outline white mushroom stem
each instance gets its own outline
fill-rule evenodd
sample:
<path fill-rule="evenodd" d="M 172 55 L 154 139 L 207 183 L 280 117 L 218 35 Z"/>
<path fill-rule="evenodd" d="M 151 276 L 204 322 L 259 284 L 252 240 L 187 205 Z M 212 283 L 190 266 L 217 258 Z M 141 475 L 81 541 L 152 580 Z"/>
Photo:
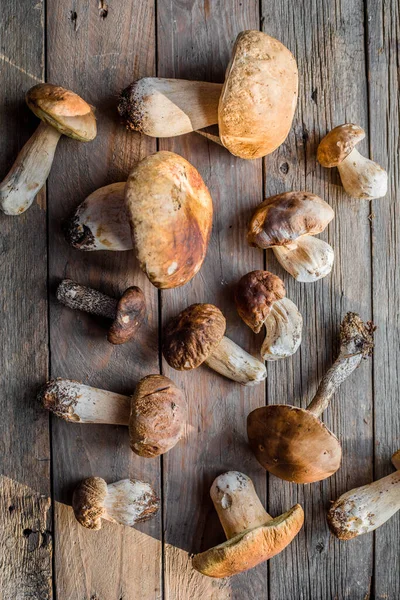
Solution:
<path fill-rule="evenodd" d="M 52 412 L 58 417 L 71 422 L 128 425 L 132 398 L 108 391 L 84 385 L 76 381 L 65 379 L 55 379 L 49 381 L 41 390 L 38 397 L 43 406 Z"/>
<path fill-rule="evenodd" d="M 358 198 L 370 200 L 385 196 L 387 192 L 388 182 L 388 176 L 386 171 L 379 165 L 375 162 L 361 155 L 355 147 L 350 153 L 338 166 L 338 168 L 343 186 L 348 195 L 354 198 Z"/>
<path fill-rule="evenodd" d="M 261 348 L 261 355 L 264 360 L 271 361 L 285 358 L 294 354 L 300 346 L 302 338 L 302 329 L 303 319 L 296 305 L 289 299 L 285 297 L 279 300 L 275 301 L 267 318 L 264 324 L 266 328 L 266 336 Z"/>
<path fill-rule="evenodd" d="M 218 476 L 214 481 L 210 490 L 210 495 L 227 538 L 227 540 L 246 530 L 261 526 L 272 520 L 272 518 L 265 510 L 258 497 L 253 484 L 250 478 L 242 473 L 235 471 L 231 471 Z"/>
<path fill-rule="evenodd" d="M 107 494 L 103 502 L 105 511 L 102 516 L 103 519 L 123 525 L 131 527 L 137 523 L 145 520 L 158 509 L 158 501 L 155 496 L 153 489 L 149 484 L 139 480 L 134 480 L 126 479 L 107 485 Z"/>
<path fill-rule="evenodd" d="M 52 165 L 57 144 L 62 134 L 53 127 L 42 122 L 32 136 L 26 143 L 18 155 L 11 169 L 0 185 L 0 208 L 6 215 L 18 215 L 26 211 L 31 205 L 35 197 L 46 182 Z"/>
<path fill-rule="evenodd" d="M 273 251 L 278 261 L 286 271 L 290 273 L 298 282 L 314 282 L 326 276 L 331 272 L 334 260 L 334 252 L 331 246 L 326 242 L 313 236 L 306 235 L 297 239 L 293 244 L 286 246 L 274 246 Z"/>
<path fill-rule="evenodd" d="M 267 374 L 265 366 L 262 362 L 252 356 L 228 338 L 224 336 L 218 346 L 213 352 L 205 361 L 208 366 L 220 374 L 228 378 L 244 385 L 255 385 L 265 380 Z"/>

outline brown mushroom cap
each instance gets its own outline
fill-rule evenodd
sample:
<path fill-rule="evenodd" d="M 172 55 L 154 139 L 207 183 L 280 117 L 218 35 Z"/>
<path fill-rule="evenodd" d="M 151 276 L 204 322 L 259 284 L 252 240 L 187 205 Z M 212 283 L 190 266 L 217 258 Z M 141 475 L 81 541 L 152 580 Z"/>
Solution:
<path fill-rule="evenodd" d="M 352 151 L 359 142 L 365 138 L 365 131 L 357 125 L 350 123 L 335 127 L 320 142 L 317 152 L 317 160 L 322 166 L 330 168 L 338 166 Z"/>
<path fill-rule="evenodd" d="M 58 130 L 62 134 L 80 141 L 91 141 L 96 137 L 97 131 L 96 120 L 91 106 L 79 96 L 73 92 L 61 87 L 45 83 L 47 84 L 39 84 L 31 88 L 26 95 L 26 101 L 29 107 L 37 117 L 44 121 Z"/>
<path fill-rule="evenodd" d="M 307 410 L 286 405 L 270 405 L 256 409 L 249 414 L 247 420 L 247 430 L 250 446 L 260 464 L 267 470 L 282 479 L 297 483 L 308 483 L 323 480 L 336 472 L 340 465 L 341 459 L 341 447 L 339 441 L 320 420 Z"/>
<path fill-rule="evenodd" d="M 76 518 L 81 525 L 89 529 L 97 530 L 101 529 L 101 517 L 105 514 L 104 501 L 107 495 L 107 485 L 104 479 L 97 477 L 90 477 L 81 482 L 74 491 L 72 501 L 72 507 Z"/>
<path fill-rule="evenodd" d="M 186 400 L 183 392 L 167 377 L 160 375 L 149 375 L 141 380 L 136 387 L 132 400 L 129 426 L 131 450 L 140 456 L 147 457 L 155 457 L 168 451 L 178 442 L 182 435 L 182 430 L 186 420 Z"/>
<path fill-rule="evenodd" d="M 247 238 L 250 245 L 265 248 L 288 245 L 293 242 L 299 237 L 305 235 L 316 235 L 322 232 L 334 217 L 334 211 L 323 199 L 312 193 L 301 191 L 294 191 L 281 194 L 268 198 L 256 208 L 249 225 Z"/>
<path fill-rule="evenodd" d="M 261 270 L 255 270 L 244 275 L 237 284 L 235 292 L 235 301 L 238 313 L 243 320 L 255 333 L 259 333 L 275 301 L 285 298 L 286 292 L 283 281 L 277 276 L 267 271 Z"/>
<path fill-rule="evenodd" d="M 116 316 L 109 330 L 107 337 L 109 342 L 116 345 L 125 343 L 134 337 L 145 319 L 146 313 L 146 307 L 144 294 L 140 288 L 136 286 L 131 286 L 125 290 L 118 303 Z"/>
<path fill-rule="evenodd" d="M 193 559 L 193 567 L 208 577 L 224 578 L 234 575 L 252 568 L 281 552 L 295 537 L 303 525 L 304 515 L 302 507 L 298 503 L 287 512 L 261 526 L 246 530 L 223 543 L 217 546 L 197 555 Z"/>
<path fill-rule="evenodd" d="M 217 307 L 211 304 L 192 304 L 169 321 L 164 330 L 163 355 L 170 366 L 177 370 L 189 370 L 200 366 L 220 343 L 224 335 L 226 327 L 225 317 Z"/>

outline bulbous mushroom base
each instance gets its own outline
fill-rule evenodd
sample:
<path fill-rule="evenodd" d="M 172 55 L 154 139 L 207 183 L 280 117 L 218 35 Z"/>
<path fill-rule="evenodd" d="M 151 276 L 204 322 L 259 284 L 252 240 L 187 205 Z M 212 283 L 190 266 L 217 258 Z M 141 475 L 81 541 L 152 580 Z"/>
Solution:
<path fill-rule="evenodd" d="M 287 246 L 274 246 L 273 250 L 276 257 L 281 266 L 295 278 L 298 282 L 314 282 L 328 275 L 332 270 L 334 259 L 334 252 L 331 246 L 326 242 L 318 238 L 306 235 L 297 239 L 292 248 Z"/>

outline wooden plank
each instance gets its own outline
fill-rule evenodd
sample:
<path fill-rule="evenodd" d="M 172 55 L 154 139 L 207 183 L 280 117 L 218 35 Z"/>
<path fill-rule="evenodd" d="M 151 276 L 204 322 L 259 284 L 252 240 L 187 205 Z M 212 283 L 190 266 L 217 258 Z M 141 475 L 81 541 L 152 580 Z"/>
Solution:
<path fill-rule="evenodd" d="M 224 379 L 204 366 L 193 372 L 177 373 L 165 363 L 162 371 L 185 389 L 189 406 L 189 425 L 185 441 L 163 458 L 165 555 L 165 599 L 185 598 L 222 600 L 226 598 L 267 598 L 267 563 L 250 572 L 227 580 L 211 580 L 192 570 L 189 554 L 199 552 L 224 540 L 224 535 L 209 496 L 210 486 L 216 475 L 231 469 L 242 471 L 252 478 L 261 499 L 265 501 L 265 475 L 247 448 L 245 423 L 247 412 L 265 403 L 265 386 L 246 388 Z M 246 225 L 252 209 L 262 200 L 262 161 L 246 161 L 237 159 L 221 148 L 195 134 L 178 138 L 160 141 L 160 148 L 174 151 L 188 159 L 199 170 L 210 190 L 214 203 L 213 231 L 206 259 L 201 271 L 191 283 L 182 288 L 162 293 L 162 318 L 164 323 L 173 315 L 193 302 L 211 302 L 221 308 L 228 320 L 227 335 L 256 356 L 262 343 L 239 319 L 232 298 L 233 286 L 244 273 L 263 266 L 263 255 L 250 249 L 246 242 Z M 158 0 L 158 76 L 222 82 L 236 35 L 244 29 L 259 29 L 258 2 L 233 0 L 222 2 L 193 2 L 189 5 L 176 1 Z"/>
<path fill-rule="evenodd" d="M 399 369 L 400 359 L 399 334 L 400 328 L 399 302 L 400 298 L 400 232 L 399 228 L 400 212 L 398 201 L 400 185 L 400 165 L 398 144 L 400 103 L 398 94 L 400 79 L 398 68 L 399 56 L 400 11 L 398 1 L 371 2 L 367 1 L 370 129 L 369 142 L 370 156 L 389 171 L 389 190 L 387 196 L 372 203 L 373 283 L 373 297 L 374 319 L 379 327 L 376 334 L 377 344 L 374 363 L 375 429 L 375 479 L 381 478 L 391 472 L 390 455 L 400 447 Z M 375 532 L 375 567 L 374 590 L 376 599 L 394 599 L 400 597 L 399 563 L 400 559 L 400 519 L 398 514 Z"/>
<path fill-rule="evenodd" d="M 65 4 L 62 0 L 49 0 L 47 9 L 48 23 L 48 80 L 72 88 L 97 108 L 98 136 L 94 142 L 86 145 L 62 138 L 49 184 L 50 270 L 52 293 L 59 279 L 66 276 L 115 296 L 134 283 L 144 289 L 148 310 L 148 324 L 142 327 L 138 341 L 115 348 L 106 341 L 106 324 L 88 315 L 77 313 L 58 305 L 51 295 L 51 375 L 74 378 L 89 384 L 122 393 L 131 393 L 137 381 L 146 374 L 159 372 L 158 353 L 158 310 L 157 293 L 140 270 L 132 252 L 118 253 L 105 252 L 81 253 L 68 247 L 62 236 L 60 224 L 89 193 L 106 184 L 125 180 L 130 169 L 137 160 L 155 149 L 154 141 L 125 131 L 119 121 L 116 109 L 118 92 L 135 78 L 154 73 L 154 8 L 152 0 L 121 3 L 109 1 L 107 15 L 98 2 Z M 58 599 L 63 600 L 89 599 L 108 600 L 152 600 L 161 597 L 161 516 L 133 530 L 106 523 L 100 532 L 87 531 L 75 521 L 69 506 L 73 487 L 81 478 L 96 474 L 110 482 L 131 476 L 149 481 L 160 494 L 160 460 L 140 459 L 129 450 L 127 427 L 73 425 L 53 419 L 53 435 L 56 548 L 55 567 Z"/>
<path fill-rule="evenodd" d="M 0 529 L 1 533 L 0 576 L 0 596 L 5 600 L 24 598 L 49 599 L 52 592 L 50 484 L 50 453 L 48 415 L 37 405 L 35 398 L 37 388 L 46 377 L 48 368 L 46 283 L 47 277 L 46 248 L 46 195 L 44 189 L 29 210 L 21 216 L 11 217 L 0 214 L 0 275 L 1 285 L 0 320 L 1 324 L 0 345 L 0 399 L 2 419 L 0 425 L 0 472 L 3 476 L 0 485 Z M 5 176 L 17 154 L 39 123 L 26 106 L 24 100 L 25 92 L 44 78 L 44 3 L 31 0 L 6 0 L 1 6 L 0 51 L 0 119 L 3 142 L 0 147 L 0 177 Z"/>
<path fill-rule="evenodd" d="M 336 253 L 333 274 L 314 284 L 298 284 L 283 272 L 271 254 L 267 254 L 267 265 L 285 280 L 288 295 L 298 306 L 304 317 L 304 336 L 300 352 L 291 360 L 278 362 L 271 366 L 267 394 L 269 403 L 291 403 L 305 407 L 315 391 L 320 378 L 338 351 L 337 334 L 341 319 L 348 310 L 359 312 L 365 320 L 371 318 L 371 275 L 369 203 L 349 199 L 343 192 L 337 172 L 321 168 L 316 162 L 316 151 L 320 138 L 334 126 L 349 121 L 368 127 L 363 26 L 364 10 L 362 0 L 336 2 L 309 0 L 298 4 L 279 0 L 273 3 L 264 1 L 262 5 L 263 29 L 289 46 L 297 58 L 300 77 L 299 103 L 292 131 L 285 144 L 265 161 L 265 187 L 267 195 L 294 189 L 304 189 L 317 193 L 333 206 L 337 217 L 321 237 L 331 243 Z M 337 541 L 328 532 L 325 516 L 329 503 L 346 490 L 372 480 L 372 440 L 373 432 L 371 363 L 364 363 L 335 397 L 331 408 L 324 416 L 324 421 L 343 442 L 343 459 L 341 468 L 334 477 L 321 483 L 303 486 L 285 484 L 270 475 L 269 482 L 269 512 L 275 513 L 278 506 L 300 502 L 305 508 L 305 527 L 286 552 L 270 561 L 270 593 L 274 600 L 304 599 L 323 600 L 330 598 L 358 600 L 368 597 L 373 569 L 372 539 L 362 537 L 346 543 Z"/>

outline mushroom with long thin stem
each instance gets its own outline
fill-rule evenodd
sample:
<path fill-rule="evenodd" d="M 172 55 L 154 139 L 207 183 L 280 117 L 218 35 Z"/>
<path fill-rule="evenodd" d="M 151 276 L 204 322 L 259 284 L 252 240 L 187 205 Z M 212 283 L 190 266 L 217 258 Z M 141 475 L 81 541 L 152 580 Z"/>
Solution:
<path fill-rule="evenodd" d="M 254 385 L 264 381 L 267 375 L 265 365 L 245 351 L 224 335 L 226 327 L 226 321 L 221 311 L 215 306 L 211 304 L 192 304 L 168 322 L 163 332 L 163 354 L 168 364 L 173 368 L 179 370 L 190 370 L 199 367 L 203 362 L 222 375 L 244 385 Z"/>
<path fill-rule="evenodd" d="M 93 140 L 97 133 L 95 117 L 91 106 L 75 93 L 58 86 L 50 84 L 39 84 L 27 91 L 26 100 L 29 107 L 42 121 L 38 128 L 19 153 L 11 169 L 0 184 L 0 208 L 7 215 L 19 215 L 27 210 L 45 183 L 50 172 L 56 148 L 61 135 L 65 135 L 79 141 L 87 142 Z"/>
<path fill-rule="evenodd" d="M 363 358 L 371 356 L 373 349 L 373 335 L 374 327 L 371 322 L 364 323 L 357 314 L 348 312 L 342 322 L 340 332 L 340 353 L 333 365 L 324 376 L 313 399 L 306 409 L 285 405 L 271 405 L 257 408 L 248 415 L 247 430 L 250 446 L 258 461 L 265 469 L 284 480 L 300 483 L 308 483 L 322 480 L 330 476 L 338 470 L 341 460 L 341 446 L 335 435 L 318 419 L 328 406 L 333 395 L 341 384 L 360 364 Z"/>
<path fill-rule="evenodd" d="M 301 529 L 304 521 L 304 513 L 302 508 L 298 503 L 287 512 L 275 518 L 271 517 L 265 510 L 258 497 L 251 479 L 242 473 L 235 471 L 230 471 L 218 476 L 211 486 L 210 495 L 227 538 L 226 542 L 194 556 L 192 560 L 193 567 L 198 571 L 210 577 L 221 578 L 232 576 L 252 568 L 278 554 L 291 542 Z"/>

